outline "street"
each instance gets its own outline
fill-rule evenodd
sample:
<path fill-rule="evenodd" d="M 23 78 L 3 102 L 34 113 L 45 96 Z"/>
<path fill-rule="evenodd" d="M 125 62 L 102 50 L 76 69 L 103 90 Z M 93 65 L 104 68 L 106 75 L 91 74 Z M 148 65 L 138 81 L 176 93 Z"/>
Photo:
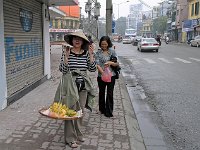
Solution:
<path fill-rule="evenodd" d="M 169 43 L 167 46 L 163 41 L 158 53 L 154 52 L 143 52 L 137 51 L 137 47 L 130 44 L 115 43 L 116 49 L 122 68 L 122 73 L 125 78 L 127 87 L 131 98 L 145 143 L 148 150 L 148 142 L 154 140 L 157 145 L 157 149 L 161 150 L 161 147 L 166 147 L 170 150 L 178 150 L 182 149 L 187 150 L 196 149 L 194 150 L 200 149 L 200 118 L 199 114 L 200 100 L 200 95 L 199 91 L 200 87 L 200 49 L 183 44 L 175 44 Z"/>

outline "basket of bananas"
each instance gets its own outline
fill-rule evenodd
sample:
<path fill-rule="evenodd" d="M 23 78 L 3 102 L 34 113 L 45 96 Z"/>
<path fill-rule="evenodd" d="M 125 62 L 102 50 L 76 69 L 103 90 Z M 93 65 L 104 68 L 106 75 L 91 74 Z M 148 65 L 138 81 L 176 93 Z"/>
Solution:
<path fill-rule="evenodd" d="M 54 102 L 49 108 L 44 108 L 39 111 L 39 113 L 43 115 L 54 119 L 69 120 L 75 120 L 82 117 L 82 110 L 78 111 L 77 111 L 70 109 L 64 104 L 58 102 Z"/>

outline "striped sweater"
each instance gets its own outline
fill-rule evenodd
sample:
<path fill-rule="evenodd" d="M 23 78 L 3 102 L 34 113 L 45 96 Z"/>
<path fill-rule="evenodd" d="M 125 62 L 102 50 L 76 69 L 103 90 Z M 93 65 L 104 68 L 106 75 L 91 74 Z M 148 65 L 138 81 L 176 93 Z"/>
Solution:
<path fill-rule="evenodd" d="M 60 71 L 64 74 L 65 74 L 69 71 L 72 71 L 78 69 L 81 71 L 84 71 L 89 70 L 91 72 L 95 72 L 96 70 L 96 63 L 95 61 L 91 63 L 90 62 L 90 57 L 88 51 L 83 50 L 85 51 L 81 54 L 76 54 L 71 51 L 70 52 L 68 60 L 68 64 L 65 64 L 64 61 L 64 53 L 62 53 L 61 62 L 59 68 Z"/>

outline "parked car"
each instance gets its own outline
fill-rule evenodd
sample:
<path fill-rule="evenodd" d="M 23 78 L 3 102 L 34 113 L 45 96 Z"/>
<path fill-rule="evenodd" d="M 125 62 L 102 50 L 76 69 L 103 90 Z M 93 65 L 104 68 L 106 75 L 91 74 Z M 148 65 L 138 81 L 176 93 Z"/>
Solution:
<path fill-rule="evenodd" d="M 187 40 L 187 44 L 189 44 L 190 46 L 191 40 L 195 40 L 193 39 L 195 38 L 191 38 Z"/>
<path fill-rule="evenodd" d="M 143 36 L 137 36 L 135 37 L 134 38 L 132 44 L 135 46 L 137 46 L 139 41 L 141 41 L 142 37 Z"/>
<path fill-rule="evenodd" d="M 123 40 L 122 41 L 123 44 L 131 44 L 132 41 L 130 37 L 128 36 L 124 36 Z"/>
<path fill-rule="evenodd" d="M 140 42 L 138 42 L 138 44 L 137 49 L 142 52 L 145 51 L 151 50 L 151 51 L 155 50 L 157 53 L 159 49 L 159 43 L 153 38 L 142 38 Z"/>
<path fill-rule="evenodd" d="M 191 47 L 196 46 L 194 47 L 199 47 L 200 45 L 200 35 L 197 36 L 192 40 L 190 42 Z"/>

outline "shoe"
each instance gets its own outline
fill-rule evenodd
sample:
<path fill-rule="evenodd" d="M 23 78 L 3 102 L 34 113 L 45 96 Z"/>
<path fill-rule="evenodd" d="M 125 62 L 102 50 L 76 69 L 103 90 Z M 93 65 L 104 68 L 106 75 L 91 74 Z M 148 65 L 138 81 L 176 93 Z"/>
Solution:
<path fill-rule="evenodd" d="M 66 143 L 69 147 L 73 148 L 77 148 L 78 146 L 79 145 L 75 142 L 68 142 L 70 143 Z"/>
<path fill-rule="evenodd" d="M 96 111 L 96 113 L 100 115 L 101 114 L 105 114 L 100 111 Z"/>
<path fill-rule="evenodd" d="M 105 116 L 109 118 L 113 117 L 112 113 L 111 115 L 109 114 L 104 114 Z"/>
<path fill-rule="evenodd" d="M 85 142 L 85 138 L 81 138 L 76 140 L 80 141 L 78 142 Z"/>

